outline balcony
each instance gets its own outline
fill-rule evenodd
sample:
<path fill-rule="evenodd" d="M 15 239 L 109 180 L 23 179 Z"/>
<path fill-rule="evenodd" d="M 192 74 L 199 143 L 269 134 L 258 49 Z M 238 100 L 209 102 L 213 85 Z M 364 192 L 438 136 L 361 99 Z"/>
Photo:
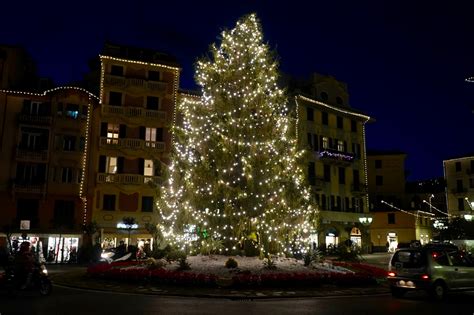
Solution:
<path fill-rule="evenodd" d="M 351 192 L 354 194 L 363 195 L 368 193 L 368 188 L 366 184 L 362 183 L 358 183 L 354 184 L 354 182 L 351 186 Z"/>
<path fill-rule="evenodd" d="M 168 83 L 160 81 L 153 81 L 144 79 L 136 78 L 129 78 L 121 76 L 118 76 L 107 74 L 105 76 L 105 83 L 108 85 L 121 88 L 142 89 L 148 89 L 154 91 L 166 91 Z"/>
<path fill-rule="evenodd" d="M 106 148 L 120 149 L 141 150 L 151 151 L 156 153 L 165 151 L 165 142 L 148 141 L 140 139 L 126 138 L 112 138 L 100 137 L 100 146 Z"/>
<path fill-rule="evenodd" d="M 41 115 L 23 114 L 19 114 L 18 119 L 20 123 L 24 123 L 38 125 L 51 125 L 52 121 L 52 116 L 48 115 Z"/>
<path fill-rule="evenodd" d="M 137 174 L 118 174 L 98 173 L 97 178 L 97 183 L 102 184 L 108 184 L 131 185 L 138 185 L 149 184 L 162 185 L 162 178 L 158 176 L 148 176 Z"/>
<path fill-rule="evenodd" d="M 31 149 L 17 148 L 16 155 L 16 159 L 20 161 L 33 162 L 47 162 L 48 160 L 48 151 L 46 150 L 35 150 Z"/>
<path fill-rule="evenodd" d="M 45 194 L 46 192 L 46 187 L 45 183 L 41 183 L 21 182 L 14 182 L 12 186 L 12 189 L 14 193 L 19 193 L 40 194 Z"/>
<path fill-rule="evenodd" d="M 317 158 L 318 158 L 324 161 L 344 165 L 350 164 L 354 161 L 355 157 L 354 153 L 345 152 L 332 149 L 323 149 L 317 153 Z"/>
<path fill-rule="evenodd" d="M 115 117 L 119 116 L 127 118 L 150 118 L 165 121 L 166 119 L 166 112 L 164 111 L 152 110 L 140 107 L 120 106 L 102 105 L 102 114 L 105 116 L 115 116 Z"/>

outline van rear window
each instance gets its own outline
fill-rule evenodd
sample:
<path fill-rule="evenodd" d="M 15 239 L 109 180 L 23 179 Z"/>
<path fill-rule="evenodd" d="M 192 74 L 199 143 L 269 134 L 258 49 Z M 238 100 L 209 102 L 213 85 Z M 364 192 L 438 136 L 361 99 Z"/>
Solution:
<path fill-rule="evenodd" d="M 418 251 L 412 251 L 414 250 L 408 251 L 401 250 L 396 252 L 393 257 L 391 263 L 392 266 L 399 266 L 403 268 L 419 268 L 423 267 L 426 263 L 426 257 L 424 252 Z"/>

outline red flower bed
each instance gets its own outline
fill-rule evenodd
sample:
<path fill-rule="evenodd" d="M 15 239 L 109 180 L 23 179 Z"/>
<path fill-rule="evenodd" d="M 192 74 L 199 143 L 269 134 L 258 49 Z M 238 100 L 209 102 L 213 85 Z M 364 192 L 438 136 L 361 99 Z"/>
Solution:
<path fill-rule="evenodd" d="M 376 284 L 376 278 L 386 276 L 386 271 L 380 268 L 358 263 L 335 262 L 334 265 L 345 267 L 353 270 L 357 273 L 344 273 L 332 272 L 328 273 L 308 272 L 300 272 L 251 274 L 250 272 L 236 275 L 232 278 L 232 286 L 237 287 L 316 287 L 325 284 L 331 284 L 345 286 L 356 286 Z M 159 269 L 150 270 L 140 262 L 120 262 L 118 263 L 101 263 L 89 266 L 87 273 L 92 276 L 118 281 L 131 282 L 147 282 L 163 284 L 182 285 L 216 286 L 219 279 L 217 275 Z"/>
<path fill-rule="evenodd" d="M 374 266 L 360 263 L 352 262 L 338 262 L 334 261 L 333 263 L 334 265 L 344 267 L 352 270 L 356 272 L 356 274 L 359 274 L 371 276 L 377 278 L 383 278 L 387 276 L 387 271 L 384 269 Z"/>

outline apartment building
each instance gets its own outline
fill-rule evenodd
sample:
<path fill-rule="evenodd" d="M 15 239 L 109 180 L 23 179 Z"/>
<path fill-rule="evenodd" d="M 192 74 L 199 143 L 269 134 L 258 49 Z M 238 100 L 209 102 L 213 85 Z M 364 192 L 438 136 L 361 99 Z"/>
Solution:
<path fill-rule="evenodd" d="M 365 124 L 370 121 L 370 117 L 352 108 L 349 104 L 349 95 L 345 84 L 329 76 L 314 74 L 311 81 L 307 81 L 303 83 L 289 84 L 289 90 L 295 94 L 294 101 L 297 111 L 298 136 L 301 146 L 306 148 L 310 153 L 307 174 L 309 183 L 312 187 L 315 201 L 318 205 L 320 213 L 320 222 L 318 230 L 313 232 L 313 246 L 326 247 L 336 246 L 343 241 L 350 239 L 356 244 L 367 250 L 368 240 L 368 229 L 360 223 L 360 218 L 365 218 L 368 213 L 365 141 Z"/>
<path fill-rule="evenodd" d="M 98 103 L 98 98 L 87 91 L 76 87 L 60 87 L 40 93 L 34 93 L 0 89 L 0 226 L 6 226 L 13 234 L 13 241 L 20 241 L 26 237 L 44 251 L 44 255 L 55 261 L 67 261 L 76 252 L 82 240 L 84 224 L 91 220 L 86 208 L 86 169 L 89 162 L 87 158 L 88 143 L 90 134 L 89 125 L 91 114 Z M 6 235 L 0 236 L 4 243 Z"/>
<path fill-rule="evenodd" d="M 104 247 L 117 246 L 120 241 L 136 245 L 153 241 L 146 228 L 147 223 L 157 223 L 154 217 L 155 199 L 159 188 L 162 184 L 162 176 L 164 168 L 168 164 L 172 141 L 170 129 L 175 119 L 175 107 L 178 90 L 180 68 L 173 57 L 151 50 L 110 44 L 106 44 L 100 59 L 101 63 L 100 94 L 101 105 L 94 111 L 92 122 L 94 136 L 91 140 L 91 157 L 92 165 L 89 176 L 90 183 L 88 192 L 91 202 L 89 206 L 93 214 L 92 220 L 99 224 L 102 243 Z M 128 239 L 129 230 L 132 238 Z"/>
<path fill-rule="evenodd" d="M 421 189 L 407 193 L 405 167 L 406 153 L 398 151 L 380 151 L 369 151 L 367 157 L 368 188 L 371 214 L 373 218 L 371 226 L 371 240 L 375 250 L 380 251 L 390 250 L 394 251 L 399 243 L 409 243 L 417 239 L 423 244 L 429 242 L 432 238 L 432 219 L 437 215 L 429 212 L 430 206 L 422 202 L 423 199 L 433 203 L 431 193 L 423 193 Z"/>
<path fill-rule="evenodd" d="M 461 157 L 443 161 L 444 175 L 446 182 L 446 196 L 448 213 L 453 216 L 459 216 L 463 217 L 467 216 L 474 215 L 474 155 Z"/>

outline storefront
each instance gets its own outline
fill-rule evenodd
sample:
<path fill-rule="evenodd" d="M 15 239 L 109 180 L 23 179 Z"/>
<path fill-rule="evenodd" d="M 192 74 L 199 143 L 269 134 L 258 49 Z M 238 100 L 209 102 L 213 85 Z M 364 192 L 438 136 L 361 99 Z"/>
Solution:
<path fill-rule="evenodd" d="M 358 248 L 362 248 L 362 235 L 360 229 L 356 227 L 354 227 L 351 229 L 350 236 L 351 243 L 353 246 L 357 246 Z"/>
<path fill-rule="evenodd" d="M 337 230 L 335 228 L 331 227 L 326 231 L 325 238 L 326 247 L 329 249 L 334 249 L 338 246 L 339 242 L 339 234 Z"/>

